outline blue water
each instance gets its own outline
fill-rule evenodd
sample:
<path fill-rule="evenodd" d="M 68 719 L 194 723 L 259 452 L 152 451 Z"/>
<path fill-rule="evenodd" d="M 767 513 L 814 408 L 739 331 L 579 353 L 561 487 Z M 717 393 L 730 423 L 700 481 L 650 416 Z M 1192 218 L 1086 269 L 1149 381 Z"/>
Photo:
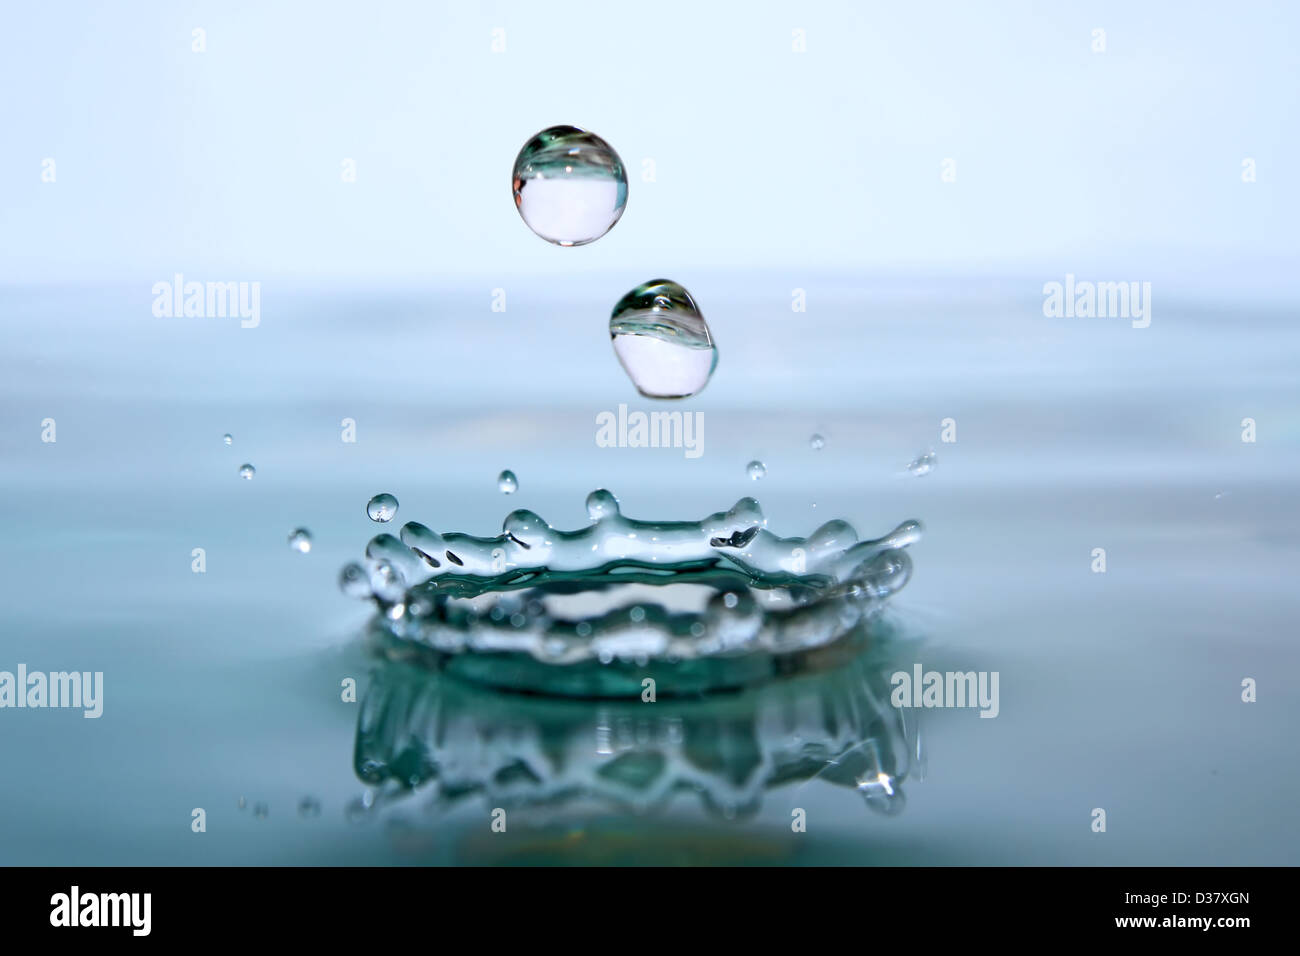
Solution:
<path fill-rule="evenodd" d="M 54 710 L 0 710 L 0 862 L 25 864 L 509 862 L 552 861 L 1241 864 L 1300 863 L 1296 826 L 1297 592 L 1300 338 L 1293 299 L 1164 293 L 1146 330 L 1115 319 L 1045 319 L 1039 278 L 927 280 L 704 273 L 681 277 L 705 311 L 724 358 L 706 391 L 680 407 L 705 414 L 703 455 L 689 460 L 680 449 L 597 448 L 598 413 L 657 407 L 637 395 L 612 355 L 605 328 L 610 302 L 645 276 L 585 274 L 512 285 L 508 312 L 492 313 L 487 287 L 263 283 L 261 325 L 243 330 L 234 319 L 155 319 L 148 286 L 7 286 L 0 290 L 0 669 L 104 671 L 104 716 Z M 856 794 L 820 780 L 769 790 L 755 818 L 713 817 L 688 793 L 652 814 L 585 804 L 512 813 L 507 833 L 492 833 L 487 801 L 431 807 L 427 788 L 353 821 L 344 808 L 367 790 L 352 762 L 359 705 L 340 700 L 340 681 L 354 676 L 364 700 L 371 665 L 358 640 L 371 610 L 338 592 L 337 573 L 377 530 L 364 506 L 379 491 L 400 498 L 400 517 L 443 530 L 496 534 L 507 511 L 527 507 L 562 528 L 585 524 L 584 495 L 606 486 L 634 517 L 694 519 L 754 494 L 777 534 L 806 534 L 827 519 L 844 518 L 869 537 L 913 516 L 926 524 L 911 582 L 887 612 L 906 667 L 999 671 L 1002 704 L 995 720 L 965 709 L 924 713 L 925 770 L 904 780 L 908 805 L 894 817 L 870 812 Z M 931 475 L 908 476 L 906 464 L 931 449 L 938 460 Z M 285 537 L 299 526 L 314 534 L 309 555 L 290 550 Z M 793 286 L 816 289 L 807 314 L 790 313 Z M 501 495 L 495 477 L 506 467 L 519 477 L 518 493 Z M 807 811 L 808 833 L 791 833 L 791 807 Z M 1258 680 L 1258 702 L 1240 701 L 1244 677 Z M 319 818 L 297 814 L 303 796 L 321 801 Z M 191 810 L 206 809 L 207 833 L 191 832 Z M 1107 549 L 1107 573 L 1090 571 L 1095 547 Z M 56 419 L 57 442 L 41 442 L 42 419 Z M 1257 421 L 1257 442 L 1240 441 L 1244 417 Z M 207 572 L 191 573 L 191 549 L 202 547 Z M 944 418 L 956 420 L 957 442 L 940 441 Z M 744 472 L 751 458 L 768 466 L 759 483 Z M 357 442 L 342 442 L 342 419 L 355 419 Z M 1096 807 L 1107 810 L 1107 832 L 1091 832 Z M 246 460 L 258 469 L 252 482 L 235 474 Z"/>

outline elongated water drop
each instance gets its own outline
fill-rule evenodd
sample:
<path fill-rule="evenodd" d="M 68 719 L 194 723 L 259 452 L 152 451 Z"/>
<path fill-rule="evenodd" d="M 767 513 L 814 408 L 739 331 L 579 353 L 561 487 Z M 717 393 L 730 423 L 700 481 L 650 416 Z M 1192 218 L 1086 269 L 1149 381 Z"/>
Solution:
<path fill-rule="evenodd" d="M 239 469 L 239 476 L 246 480 L 251 480 L 255 475 L 255 469 L 253 465 L 245 463 Z"/>
<path fill-rule="evenodd" d="M 934 452 L 927 452 L 914 459 L 908 466 L 908 472 L 915 476 L 923 476 L 928 474 L 933 471 L 937 460 Z"/>
<path fill-rule="evenodd" d="M 514 473 L 508 469 L 502 471 L 498 477 L 498 487 L 501 492 L 505 494 L 513 494 L 518 488 L 518 482 Z"/>
<path fill-rule="evenodd" d="M 766 476 L 767 470 L 765 465 L 761 461 L 753 460 L 747 466 L 747 473 L 751 480 L 760 480 Z"/>
<path fill-rule="evenodd" d="M 516 158 L 513 171 L 513 190 L 516 206 L 525 223 L 540 237 L 560 246 L 578 246 L 594 241 L 610 230 L 622 215 L 627 199 L 627 180 L 622 160 L 608 143 L 594 134 L 572 126 L 554 126 L 539 132 L 526 143 Z"/>
<path fill-rule="evenodd" d="M 389 522 L 396 516 L 400 502 L 392 495 L 387 493 L 381 493 L 371 498 L 367 505 L 367 514 L 372 521 L 379 522 Z"/>
<path fill-rule="evenodd" d="M 707 323 L 687 290 L 677 283 L 664 279 L 655 279 L 640 285 L 627 293 L 614 307 L 610 321 L 610 334 L 616 356 L 640 393 L 651 398 L 681 398 L 696 394 L 705 387 L 717 365 L 718 355 Z"/>
<path fill-rule="evenodd" d="M 309 530 L 302 528 L 297 528 L 288 537 L 288 542 L 291 549 L 302 553 L 306 553 L 310 552 L 312 545 L 312 540 Z"/>
<path fill-rule="evenodd" d="M 228 446 L 232 445 L 233 441 L 233 436 L 228 433 L 223 436 L 223 440 L 224 444 Z"/>

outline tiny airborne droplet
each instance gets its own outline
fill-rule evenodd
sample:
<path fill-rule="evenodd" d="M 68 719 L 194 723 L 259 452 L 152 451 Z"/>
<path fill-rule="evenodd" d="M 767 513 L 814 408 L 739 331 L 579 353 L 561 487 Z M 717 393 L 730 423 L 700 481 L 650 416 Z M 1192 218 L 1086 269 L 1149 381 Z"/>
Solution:
<path fill-rule="evenodd" d="M 255 474 L 254 466 L 246 463 L 241 466 L 238 473 L 240 477 L 246 480 L 251 480 Z"/>
<path fill-rule="evenodd" d="M 747 473 L 751 480 L 760 480 L 766 476 L 767 470 L 765 465 L 761 461 L 753 460 L 747 466 Z"/>
<path fill-rule="evenodd" d="M 306 796 L 301 799 L 298 807 L 300 816 L 307 818 L 314 818 L 320 816 L 321 810 L 321 805 L 319 800 L 311 796 Z"/>
<path fill-rule="evenodd" d="M 312 545 L 312 540 L 309 530 L 302 528 L 297 528 L 288 537 L 288 542 L 291 549 L 302 553 L 306 553 L 310 552 Z"/>
<path fill-rule="evenodd" d="M 813 434 L 810 439 L 809 443 L 811 449 L 815 451 L 820 450 L 825 446 L 825 438 L 819 434 Z"/>
<path fill-rule="evenodd" d="M 381 493 L 371 498 L 367 506 L 367 513 L 370 519 L 376 522 L 389 522 L 396 516 L 400 502 L 392 495 L 387 493 Z"/>
<path fill-rule="evenodd" d="M 223 436 L 223 440 L 224 444 L 228 446 L 232 445 L 233 441 L 233 436 L 228 433 Z"/>
<path fill-rule="evenodd" d="M 514 473 L 509 470 L 503 470 L 498 477 L 498 487 L 501 492 L 505 494 L 513 494 L 518 488 L 518 481 Z"/>

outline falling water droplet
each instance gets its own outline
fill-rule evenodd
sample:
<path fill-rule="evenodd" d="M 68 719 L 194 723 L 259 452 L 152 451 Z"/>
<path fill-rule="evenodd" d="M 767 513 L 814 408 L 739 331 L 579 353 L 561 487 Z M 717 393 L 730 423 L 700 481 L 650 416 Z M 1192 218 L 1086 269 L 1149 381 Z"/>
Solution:
<path fill-rule="evenodd" d="M 919 476 L 923 476 L 929 474 L 935 467 L 937 460 L 934 452 L 927 452 L 914 460 L 909 464 L 907 469 L 912 475 Z"/>
<path fill-rule="evenodd" d="M 760 480 L 766 476 L 767 470 L 765 465 L 761 461 L 753 460 L 747 466 L 747 473 L 751 480 Z"/>
<path fill-rule="evenodd" d="M 823 436 L 819 434 L 813 434 L 809 440 L 810 448 L 815 451 L 821 450 L 825 444 L 825 440 Z"/>
<path fill-rule="evenodd" d="M 269 806 L 264 802 L 259 802 L 254 804 L 253 811 L 255 818 L 263 819 L 267 817 L 269 812 Z"/>
<path fill-rule="evenodd" d="M 241 466 L 238 473 L 240 477 L 246 480 L 251 480 L 255 474 L 255 468 L 250 464 L 245 463 Z"/>
<path fill-rule="evenodd" d="M 319 800 L 311 796 L 305 796 L 300 800 L 298 808 L 300 816 L 306 818 L 314 818 L 319 816 L 321 812 L 321 804 Z"/>
<path fill-rule="evenodd" d="M 310 552 L 312 545 L 312 540 L 310 532 L 304 528 L 297 528 L 288 537 L 288 542 L 291 549 L 302 553 L 306 553 Z"/>
<path fill-rule="evenodd" d="M 223 436 L 223 440 L 224 444 L 228 446 L 232 445 L 233 441 L 233 436 L 228 433 Z"/>
<path fill-rule="evenodd" d="M 717 365 L 718 355 L 707 323 L 687 290 L 671 280 L 657 279 L 642 284 L 627 293 L 614 307 L 610 321 L 610 332 L 616 356 L 640 393 L 650 398 L 681 398 L 694 395 L 705 387 Z"/>
<path fill-rule="evenodd" d="M 529 140 L 517 156 L 513 171 L 513 189 L 515 204 L 522 218 L 534 233 L 552 243 L 562 246 L 578 246 L 594 241 L 609 231 L 622 215 L 627 199 L 627 180 L 622 160 L 609 144 L 594 134 L 569 125 L 544 129 Z"/>
<path fill-rule="evenodd" d="M 502 471 L 499 475 L 497 481 L 498 487 L 501 492 L 505 494 L 513 494 L 518 488 L 518 481 L 514 473 L 508 469 Z"/>
<path fill-rule="evenodd" d="M 371 498 L 367 505 L 367 514 L 372 521 L 379 522 L 389 522 L 396 516 L 399 506 L 399 502 L 392 494 L 382 493 Z"/>

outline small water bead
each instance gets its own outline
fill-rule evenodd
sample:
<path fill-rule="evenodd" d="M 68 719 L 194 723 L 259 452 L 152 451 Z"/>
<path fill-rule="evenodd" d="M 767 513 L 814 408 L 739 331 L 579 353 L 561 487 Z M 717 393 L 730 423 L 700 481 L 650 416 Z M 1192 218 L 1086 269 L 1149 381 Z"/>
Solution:
<path fill-rule="evenodd" d="M 253 811 L 255 818 L 264 819 L 268 816 L 269 808 L 265 802 L 259 802 L 254 804 Z"/>
<path fill-rule="evenodd" d="M 372 521 L 384 523 L 393 520 L 398 512 L 399 502 L 392 494 L 382 493 L 371 498 L 367 505 L 367 515 Z"/>
<path fill-rule="evenodd" d="M 612 229 L 624 211 L 628 190 L 625 170 L 621 158 L 607 142 L 594 134 L 572 126 L 561 125 L 548 128 L 536 134 L 522 148 L 515 161 L 512 179 L 514 201 L 523 220 L 534 233 L 551 243 L 566 247 L 582 245 L 596 240 Z"/>
<path fill-rule="evenodd" d="M 321 812 L 321 804 L 319 800 L 311 796 L 305 796 L 300 800 L 298 808 L 300 817 L 311 818 L 319 817 Z"/>
<path fill-rule="evenodd" d="M 297 528 L 288 537 L 288 541 L 290 548 L 301 553 L 306 553 L 310 552 L 312 545 L 312 540 L 310 532 L 304 528 Z"/>
<path fill-rule="evenodd" d="M 231 446 L 233 442 L 233 436 L 228 433 L 223 436 L 223 441 L 226 446 Z"/>
<path fill-rule="evenodd" d="M 353 563 L 344 567 L 340 573 L 339 582 L 340 590 L 349 597 L 364 599 L 372 596 L 369 573 L 359 564 Z"/>
<path fill-rule="evenodd" d="M 610 491 L 603 489 L 597 489 L 589 494 L 585 503 L 588 514 L 591 520 L 596 521 L 619 513 L 619 504 L 617 499 Z"/>
<path fill-rule="evenodd" d="M 398 602 L 405 594 L 405 580 L 400 570 L 387 560 L 379 560 L 369 575 L 369 592 L 384 601 L 391 602 Z M 398 610 L 394 616 L 399 618 L 403 612 Z"/>
<path fill-rule="evenodd" d="M 503 532 L 516 541 L 530 548 L 541 544 L 545 541 L 546 533 L 551 530 L 545 521 L 533 512 L 524 509 L 520 509 L 508 514 L 503 523 Z"/>
<path fill-rule="evenodd" d="M 620 363 L 640 393 L 649 398 L 683 398 L 698 394 L 707 384 L 718 364 L 718 353 L 708 325 L 688 291 L 676 282 L 656 278 L 631 289 L 615 306 L 610 317 L 610 333 L 614 350 Z"/>
<path fill-rule="evenodd" d="M 918 476 L 923 476 L 932 472 L 937 462 L 936 455 L 932 452 L 927 452 L 909 463 L 907 470 L 913 475 Z"/>
<path fill-rule="evenodd" d="M 760 480 L 766 476 L 767 472 L 766 466 L 761 461 L 753 460 L 747 466 L 747 473 L 751 480 L 755 481 Z"/>
<path fill-rule="evenodd" d="M 809 443 L 812 450 L 816 451 L 820 450 L 825 446 L 825 438 L 819 434 L 813 434 L 810 439 Z"/>
<path fill-rule="evenodd" d="M 239 468 L 238 474 L 241 478 L 247 480 L 252 480 L 256 473 L 253 465 L 246 463 Z"/>
<path fill-rule="evenodd" d="M 513 472 L 507 469 L 502 471 L 499 475 L 497 481 L 499 490 L 505 494 L 513 494 L 518 488 L 518 482 L 517 478 Z"/>

